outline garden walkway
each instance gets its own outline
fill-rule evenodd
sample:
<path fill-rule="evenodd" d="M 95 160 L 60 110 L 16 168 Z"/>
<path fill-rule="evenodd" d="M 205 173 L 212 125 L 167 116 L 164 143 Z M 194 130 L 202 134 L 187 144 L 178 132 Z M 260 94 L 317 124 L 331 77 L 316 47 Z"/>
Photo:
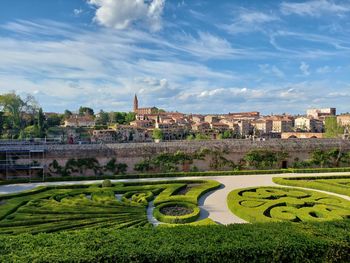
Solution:
<path fill-rule="evenodd" d="M 200 179 L 204 180 L 209 179 L 218 181 L 222 184 L 221 188 L 206 194 L 200 198 L 199 203 L 201 210 L 201 218 L 209 217 L 216 222 L 222 224 L 241 223 L 245 223 L 245 221 L 231 213 L 227 206 L 226 200 L 228 193 L 235 189 L 258 186 L 276 186 L 285 187 L 273 183 L 272 178 L 277 177 L 321 176 L 326 176 L 349 175 L 349 173 L 345 173 L 340 173 L 305 174 L 285 174 L 263 175 L 224 176 L 191 177 L 163 178 L 135 179 L 131 179 L 111 180 L 114 182 L 124 182 L 139 181 L 144 182 L 173 180 Z M 0 186 L 0 195 L 3 194 L 13 193 L 32 189 L 38 186 L 47 185 L 61 185 L 84 184 L 89 184 L 101 182 L 103 180 L 93 180 L 89 181 L 81 181 L 59 182 L 31 183 Z M 317 191 L 341 197 L 350 201 L 350 197 L 333 193 L 312 189 L 308 190 Z"/>

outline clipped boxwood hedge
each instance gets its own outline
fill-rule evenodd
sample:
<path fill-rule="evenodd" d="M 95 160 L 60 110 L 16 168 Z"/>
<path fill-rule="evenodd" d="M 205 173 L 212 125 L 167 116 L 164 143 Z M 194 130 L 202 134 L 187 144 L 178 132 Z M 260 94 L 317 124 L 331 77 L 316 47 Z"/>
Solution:
<path fill-rule="evenodd" d="M 158 221 L 171 224 L 184 224 L 193 222 L 197 220 L 200 214 L 200 208 L 193 204 L 185 202 L 166 202 L 168 203 L 163 203 L 157 206 L 153 211 L 153 215 Z M 172 216 L 161 213 L 161 209 L 165 207 L 173 206 L 177 206 L 177 205 L 192 209 L 193 211 L 192 213 L 180 216 Z"/>
<path fill-rule="evenodd" d="M 350 172 L 350 167 L 341 167 L 339 168 L 315 168 L 297 169 L 291 168 L 285 169 L 263 170 L 244 170 L 222 171 L 189 172 L 160 173 L 148 173 L 134 174 L 118 175 L 110 176 L 112 175 L 92 176 L 80 176 L 58 177 L 46 177 L 45 182 L 75 181 L 92 180 L 117 179 L 140 179 L 144 178 L 179 177 L 214 176 L 223 176 L 246 175 L 269 174 L 298 173 L 317 173 L 340 172 Z M 41 178 L 36 178 L 31 180 L 23 178 L 17 178 L 19 179 L 4 180 L 0 181 L 0 185 L 12 184 L 32 182 L 42 182 Z"/>
<path fill-rule="evenodd" d="M 111 231 L 111 229 L 85 230 L 36 235 L 24 234 L 16 236 L 10 236 L 0 235 L 0 262 L 116 262 L 120 263 L 127 262 L 276 262 L 292 263 L 297 262 L 350 262 L 350 220 L 328 222 L 295 224 L 289 223 L 248 224 L 238 224 L 226 226 L 201 226 L 193 227 L 185 226 L 165 228 L 130 229 Z"/>
<path fill-rule="evenodd" d="M 287 178 L 280 177 L 276 177 L 272 179 L 274 183 L 283 185 L 300 187 L 309 188 L 326 191 L 340 194 L 350 196 L 350 175 L 346 176 L 325 176 L 291 177 L 285 177 Z"/>

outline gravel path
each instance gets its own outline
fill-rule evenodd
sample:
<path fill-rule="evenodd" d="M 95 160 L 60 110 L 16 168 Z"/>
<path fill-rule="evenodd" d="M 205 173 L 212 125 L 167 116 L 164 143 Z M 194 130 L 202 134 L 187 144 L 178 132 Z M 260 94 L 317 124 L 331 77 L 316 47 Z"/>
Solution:
<path fill-rule="evenodd" d="M 222 184 L 221 188 L 210 192 L 201 197 L 199 201 L 199 205 L 201 209 L 200 219 L 206 218 L 208 217 L 220 224 L 245 223 L 247 222 L 231 213 L 227 206 L 226 200 L 228 193 L 235 189 L 258 186 L 278 186 L 283 187 L 272 182 L 272 177 L 283 177 L 322 176 L 326 176 L 349 175 L 349 173 L 333 173 L 311 174 L 285 174 L 263 175 L 224 176 L 193 177 L 161 178 L 139 179 L 133 179 L 111 180 L 114 182 L 128 182 L 137 181 L 141 182 L 175 180 L 190 180 L 194 179 L 203 180 L 209 179 L 218 181 Z M 31 183 L 11 185 L 6 185 L 0 186 L 0 195 L 3 194 L 13 193 L 32 189 L 38 186 L 45 185 L 61 185 L 84 184 L 89 184 L 102 182 L 102 180 L 93 180 L 89 181 L 56 182 L 38 183 Z M 311 189 L 308 190 L 317 191 L 341 197 L 350 201 L 350 198 L 346 196 L 319 190 Z M 151 222 L 156 224 L 158 222 Z M 149 213 L 148 217 L 151 217 Z"/>

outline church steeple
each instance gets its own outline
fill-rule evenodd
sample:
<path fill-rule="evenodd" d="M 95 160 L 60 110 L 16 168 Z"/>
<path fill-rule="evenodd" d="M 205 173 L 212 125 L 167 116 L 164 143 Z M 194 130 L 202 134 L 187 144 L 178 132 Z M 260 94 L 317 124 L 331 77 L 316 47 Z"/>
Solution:
<path fill-rule="evenodd" d="M 133 112 L 136 113 L 137 113 L 138 109 L 138 99 L 136 94 L 135 93 L 133 107 Z"/>

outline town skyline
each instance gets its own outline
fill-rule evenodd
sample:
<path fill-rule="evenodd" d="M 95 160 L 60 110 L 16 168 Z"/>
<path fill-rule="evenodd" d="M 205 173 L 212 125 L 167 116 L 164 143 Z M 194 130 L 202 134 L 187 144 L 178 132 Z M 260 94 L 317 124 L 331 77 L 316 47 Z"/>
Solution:
<path fill-rule="evenodd" d="M 255 110 L 265 114 L 302 113 L 308 108 L 337 107 L 339 112 L 346 112 L 350 96 L 349 53 L 350 4 L 342 0 L 276 1 L 222 1 L 218 4 L 212 1 L 161 0 L 141 1 L 72 0 L 68 1 L 4 0 L 0 13 L 0 92 L 4 93 L 14 90 L 22 96 L 26 94 L 34 95 L 46 111 L 60 112 L 82 105 L 90 106 L 96 111 L 103 109 L 107 111 L 130 111 L 130 99 L 136 92 L 142 99 L 142 105 L 155 106 L 172 111 L 207 114 L 211 113 L 242 112 Z"/>

